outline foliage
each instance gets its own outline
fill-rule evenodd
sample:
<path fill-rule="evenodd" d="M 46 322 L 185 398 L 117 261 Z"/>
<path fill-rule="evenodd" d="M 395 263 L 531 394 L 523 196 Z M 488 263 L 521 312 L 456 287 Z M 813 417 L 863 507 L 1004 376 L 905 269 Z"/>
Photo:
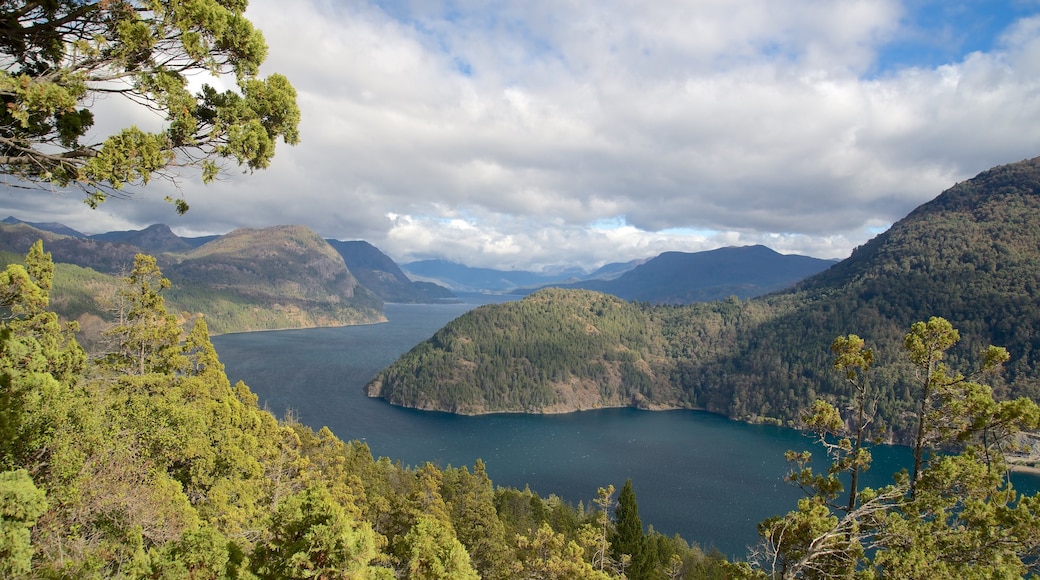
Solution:
<path fill-rule="evenodd" d="M 819 399 L 831 404 L 845 397 L 851 385 L 843 374 L 828 373 L 828 340 L 852 327 L 872 345 L 869 408 L 871 435 L 892 442 L 912 443 L 917 436 L 920 399 L 911 396 L 909 360 L 901 356 L 905 329 L 918 320 L 935 314 L 948 320 L 967 336 L 944 354 L 949 363 L 965 369 L 988 344 L 1004 344 L 1010 357 L 1001 375 L 989 378 L 996 400 L 1026 397 L 1040 402 L 1040 332 L 1040 250 L 1040 162 L 1039 158 L 992 169 L 953 187 L 853 252 L 851 257 L 786 291 L 750 300 L 735 299 L 682 306 L 655 306 L 619 303 L 585 292 L 558 290 L 529 303 L 489 305 L 465 315 L 405 355 L 370 386 L 370 392 L 400 405 L 460 412 L 580 410 L 602 405 L 703 408 L 736 419 L 799 426 L 802 412 Z M 608 384 L 598 398 L 565 397 L 569 384 Z M 631 332 L 584 333 L 580 321 L 597 330 L 606 319 L 643 333 L 636 339 Z M 586 304 L 602 304 L 603 312 L 590 317 Z"/>
<path fill-rule="evenodd" d="M 13 577 L 27 574 L 31 569 L 32 552 L 30 531 L 39 516 L 48 509 L 44 492 L 36 487 L 25 469 L 16 471 L 0 472 L 0 574 L 4 577 Z"/>
<path fill-rule="evenodd" d="M 532 294 L 520 301 L 479 307 L 456 319 L 408 353 L 374 379 L 368 390 L 398 404 L 422 408 L 436 408 L 462 413 L 493 412 L 535 412 L 629 405 L 648 406 L 676 397 L 668 387 L 667 376 L 654 371 L 664 362 L 664 346 L 656 326 L 642 309 L 617 298 L 592 292 L 549 289 Z"/>
<path fill-rule="evenodd" d="M 251 170 L 269 166 L 278 137 L 292 145 L 299 141 L 297 129 L 300 115 L 295 91 L 284 76 L 276 74 L 261 79 L 257 73 L 267 54 L 263 37 L 244 16 L 247 1 L 103 1 L 57 0 L 49 2 L 9 2 L 0 9 L 5 28 L 0 44 L 4 65 L 0 73 L 0 92 L 6 105 L 0 115 L 0 172 L 30 183 L 82 187 L 92 207 L 131 184 L 146 184 L 156 175 L 168 177 L 174 167 L 198 167 L 205 183 L 218 176 L 218 160 L 229 159 Z M 127 105 L 165 114 L 163 125 L 155 129 L 128 126 L 96 143 L 88 142 L 100 110 L 93 105 L 102 97 L 121 96 Z M 233 77 L 237 90 L 220 91 L 205 83 L 193 95 L 189 85 L 198 74 Z M 181 214 L 189 208 L 184 200 L 171 201 Z"/>
<path fill-rule="evenodd" d="M 2 279 L 4 318 L 0 320 L 3 436 L 0 448 L 0 544 L 5 574 L 21 577 L 207 578 L 532 578 L 620 578 L 620 570 L 609 564 L 611 523 L 607 517 L 613 486 L 600 497 L 601 509 L 590 513 L 552 496 L 544 499 L 527 489 L 494 488 L 481 461 L 471 468 L 409 467 L 373 457 L 364 443 L 339 441 L 327 428 L 316 432 L 288 418 L 280 422 L 258 406 L 258 399 L 242 382 L 231 386 L 211 342 L 204 317 L 174 324 L 164 307 L 165 279 L 152 258 L 142 255 L 120 289 L 128 308 L 112 354 L 89 364 L 73 338 L 47 309 L 53 264 L 40 245 L 32 248 L 23 265 L 9 265 Z M 679 570 L 719 570 L 725 564 L 676 539 L 648 533 L 649 542 Z M 162 347 L 148 349 L 141 366 L 139 341 Z"/>
<path fill-rule="evenodd" d="M 926 322 L 914 323 L 904 339 L 906 353 L 921 388 L 917 390 L 919 435 L 914 444 L 914 471 L 897 473 L 892 484 L 879 490 L 850 488 L 848 503 L 837 502 L 845 490 L 837 475 L 865 468 L 869 455 L 845 439 L 831 445 L 833 462 L 824 476 L 812 473 L 807 452 L 787 454 L 796 467 L 787 478 L 808 492 L 794 511 L 759 523 L 763 544 L 752 560 L 766 575 L 776 578 L 872 578 L 878 576 L 905 578 L 1015 578 L 1040 572 L 1040 493 L 1031 497 L 1019 496 L 1009 483 L 1006 457 L 1019 431 L 1040 429 L 1040 406 L 1026 398 L 996 403 L 988 386 L 972 382 L 943 364 L 944 355 L 960 337 L 947 320 L 934 316 Z M 836 367 L 857 384 L 872 360 L 872 353 L 855 334 L 835 340 Z M 843 430 L 845 420 L 835 407 L 821 403 L 807 419 L 808 424 L 822 433 Z M 980 372 L 990 371 L 1008 359 L 1005 350 L 992 346 L 981 354 Z M 851 398 L 861 402 L 864 390 L 856 390 Z M 851 409 L 859 416 L 863 406 L 854 402 Z"/>

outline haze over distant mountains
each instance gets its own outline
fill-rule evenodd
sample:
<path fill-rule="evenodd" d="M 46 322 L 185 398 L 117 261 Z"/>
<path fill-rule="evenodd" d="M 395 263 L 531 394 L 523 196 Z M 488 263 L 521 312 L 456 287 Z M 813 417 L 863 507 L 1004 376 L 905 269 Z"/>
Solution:
<path fill-rule="evenodd" d="M 258 229 L 241 229 L 222 236 L 179 237 L 165 224 L 155 224 L 143 229 L 87 235 L 57 223 L 27 223 L 10 216 L 0 222 L 0 250 L 12 253 L 6 259 L 13 262 L 41 237 L 57 263 L 89 268 L 101 277 L 77 286 L 92 287 L 105 286 L 108 294 L 118 285 L 118 277 L 129 269 L 137 253 L 153 254 L 174 287 L 166 294 L 173 307 L 186 313 L 204 312 L 213 333 L 280 328 L 339 325 L 382 320 L 382 306 L 384 302 L 427 303 L 458 300 L 453 292 L 502 293 L 525 293 L 550 284 L 592 288 L 624 298 L 659 303 L 683 303 L 734 296 L 744 298 L 779 289 L 830 266 L 833 262 L 800 256 L 784 256 L 761 246 L 729 248 L 700 253 L 668 252 L 652 259 L 606 265 L 590 273 L 578 267 L 561 267 L 541 272 L 492 270 L 438 260 L 414 262 L 401 267 L 379 249 L 365 241 L 324 240 L 306 226 L 275 226 Z M 69 289 L 78 299 L 55 302 L 78 305 L 61 314 L 71 318 L 98 317 L 106 308 L 77 287 Z M 96 319 L 84 320 L 83 327 L 98 327 Z"/>

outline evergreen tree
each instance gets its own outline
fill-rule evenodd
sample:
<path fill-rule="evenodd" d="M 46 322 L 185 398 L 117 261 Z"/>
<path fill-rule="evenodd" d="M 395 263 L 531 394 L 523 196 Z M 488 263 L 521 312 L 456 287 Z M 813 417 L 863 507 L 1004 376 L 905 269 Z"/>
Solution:
<path fill-rule="evenodd" d="M 616 562 L 621 562 L 626 554 L 630 559 L 629 564 L 625 571 L 626 576 L 631 580 L 640 580 L 652 578 L 658 565 L 654 558 L 655 554 L 648 549 L 647 540 L 638 511 L 638 507 L 631 479 L 627 479 L 619 494 L 617 506 L 614 513 L 614 531 L 611 542 L 611 547 L 613 558 Z"/>
<path fill-rule="evenodd" d="M 30 571 L 33 552 L 30 531 L 39 516 L 45 512 L 47 503 L 44 492 L 36 487 L 25 470 L 0 472 L 0 576 L 5 578 L 24 577 Z"/>
<path fill-rule="evenodd" d="M 896 473 L 894 484 L 878 489 L 861 489 L 855 503 L 839 503 L 844 487 L 837 475 L 860 466 L 861 453 L 853 454 L 854 445 L 845 439 L 836 445 L 840 449 L 827 473 L 816 475 L 809 464 L 811 454 L 787 452 L 797 469 L 788 477 L 809 492 L 794 511 L 759 523 L 764 548 L 750 559 L 774 578 L 838 578 L 871 577 L 876 574 L 897 578 L 1015 578 L 1040 572 L 1040 495 L 1021 497 L 1010 484 L 1005 454 L 1014 449 L 1017 433 L 1040 429 L 1040 406 L 1026 398 L 996 403 L 991 389 L 949 369 L 942 361 L 946 352 L 958 339 L 957 331 L 944 319 L 935 317 L 913 325 L 904 342 L 919 385 L 919 424 L 914 450 L 914 473 Z M 817 406 L 810 418 L 812 425 L 836 427 L 844 422 L 834 406 Z M 983 350 L 978 374 L 995 369 L 1008 358 L 1005 350 L 991 346 Z M 861 343 L 849 349 L 837 347 L 838 367 L 847 370 L 848 356 L 863 350 Z M 946 451 L 926 456 L 926 449 Z"/>
<path fill-rule="evenodd" d="M 391 570 L 373 565 L 379 556 L 375 536 L 369 524 L 352 520 L 340 505 L 334 502 L 322 487 L 314 487 L 289 497 L 281 503 L 272 518 L 269 537 L 258 547 L 254 555 L 253 569 L 260 578 L 280 579 L 293 578 L 354 578 L 361 579 L 392 578 Z"/>
<path fill-rule="evenodd" d="M 170 287 L 170 280 L 163 277 L 154 257 L 137 253 L 132 270 L 124 279 L 124 287 L 118 293 L 116 306 L 118 322 L 105 333 L 115 340 L 115 350 L 109 353 L 105 359 L 106 366 L 114 370 L 133 375 L 142 375 L 153 372 L 166 373 L 179 370 L 187 366 L 180 352 L 181 331 L 174 316 L 168 313 L 161 292 Z"/>

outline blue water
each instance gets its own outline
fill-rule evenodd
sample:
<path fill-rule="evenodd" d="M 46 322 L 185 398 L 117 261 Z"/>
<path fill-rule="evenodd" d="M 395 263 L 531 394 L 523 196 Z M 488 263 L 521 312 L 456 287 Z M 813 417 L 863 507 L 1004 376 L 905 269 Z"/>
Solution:
<path fill-rule="evenodd" d="M 366 441 L 374 454 L 417 466 L 429 460 L 443 466 L 471 466 L 480 457 L 495 484 L 522 488 L 527 485 L 544 497 L 553 493 L 574 504 L 596 497 L 597 488 L 612 484 L 619 489 L 627 478 L 632 478 L 642 520 L 664 534 L 680 534 L 687 540 L 741 559 L 757 539 L 756 524 L 763 519 L 792 510 L 801 494 L 782 481 L 788 467 L 782 456 L 787 449 L 809 449 L 810 440 L 795 430 L 739 423 L 708 413 L 693 411 L 648 412 L 631 409 L 610 409 L 552 416 L 506 415 L 467 417 L 397 408 L 364 395 L 361 388 L 377 373 L 417 343 L 431 336 L 442 325 L 473 307 L 474 303 L 449 305 L 386 305 L 389 323 L 364 326 L 253 333 L 218 336 L 213 341 L 232 381 L 243 380 L 260 396 L 261 404 L 280 417 L 291 410 L 302 423 L 318 428 L 327 424 L 341 439 Z M 885 446 L 874 449 L 874 468 L 867 474 L 865 486 L 889 484 L 892 473 L 911 463 L 909 448 Z M 1040 490 L 1040 476 L 1016 476 L 1016 486 L 1031 493 Z"/>

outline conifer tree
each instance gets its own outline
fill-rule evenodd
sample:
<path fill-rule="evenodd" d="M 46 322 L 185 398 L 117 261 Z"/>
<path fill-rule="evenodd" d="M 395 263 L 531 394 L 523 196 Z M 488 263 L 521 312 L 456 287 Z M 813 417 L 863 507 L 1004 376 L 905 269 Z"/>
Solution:
<path fill-rule="evenodd" d="M 181 331 L 174 316 L 168 313 L 161 292 L 170 287 L 170 280 L 163 277 L 154 257 L 137 253 L 131 272 L 123 280 L 124 286 L 118 293 L 116 306 L 118 319 L 117 323 L 105 333 L 115 340 L 115 350 L 105 358 L 105 365 L 111 369 L 133 375 L 142 375 L 153 372 L 162 373 L 177 371 L 185 367 L 186 362 L 180 352 Z"/>
<path fill-rule="evenodd" d="M 625 555 L 629 556 L 630 562 L 625 571 L 627 577 L 631 580 L 639 580 L 652 578 L 656 568 L 656 564 L 653 553 L 648 549 L 647 540 L 639 513 L 635 494 L 631 479 L 627 479 L 619 494 L 617 505 L 614 514 L 614 532 L 611 542 L 611 547 L 613 558 L 616 562 L 622 561 Z"/>

